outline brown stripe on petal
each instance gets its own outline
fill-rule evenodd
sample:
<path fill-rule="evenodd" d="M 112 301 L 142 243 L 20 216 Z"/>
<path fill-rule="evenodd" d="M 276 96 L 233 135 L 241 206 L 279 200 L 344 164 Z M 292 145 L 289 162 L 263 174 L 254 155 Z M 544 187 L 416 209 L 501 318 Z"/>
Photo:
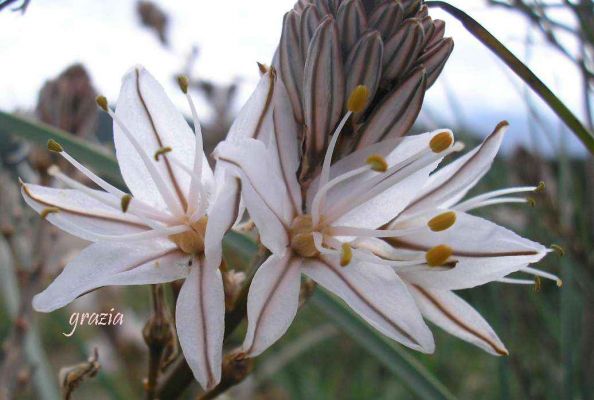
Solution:
<path fill-rule="evenodd" d="M 454 47 L 454 43 L 451 38 L 447 38 L 438 42 L 430 48 L 425 51 L 417 60 L 417 65 L 423 65 L 427 71 L 427 89 L 434 83 L 441 72 Z"/>
<path fill-rule="evenodd" d="M 424 38 L 423 47 L 426 47 L 428 41 L 432 38 L 435 31 L 435 27 L 433 23 L 433 21 L 431 17 L 427 15 L 421 19 L 421 23 L 423 27 L 424 34 L 425 34 Z"/>
<path fill-rule="evenodd" d="M 346 77 L 346 89 L 345 93 L 351 93 L 357 85 L 365 85 L 369 92 L 369 99 L 373 99 L 378 87 L 381 73 L 383 54 L 383 43 L 381 37 L 377 31 L 372 31 L 365 34 L 356 44 L 350 53 L 345 63 Z M 357 120 L 364 114 L 360 113 L 352 117 Z"/>
<path fill-rule="evenodd" d="M 283 26 L 279 47 L 279 75 L 283 82 L 287 90 L 295 118 L 299 124 L 303 124 L 302 96 L 304 59 L 300 47 L 299 31 L 300 17 L 296 12 L 291 11 L 284 15 Z"/>
<path fill-rule="evenodd" d="M 385 43 L 385 47 L 383 65 L 383 75 L 382 79 L 385 81 L 392 81 L 404 75 L 415 61 L 422 50 L 422 46 L 425 36 L 421 23 L 415 19 L 411 19 L 406 21 L 390 39 Z"/>
<path fill-rule="evenodd" d="M 534 250 L 523 250 L 499 252 L 490 252 L 486 251 L 482 252 L 472 251 L 463 251 L 452 248 L 452 256 L 475 258 L 507 257 L 516 256 L 527 256 L 536 255 L 539 253 Z M 396 248 L 426 252 L 431 249 L 431 246 L 427 246 L 415 243 L 398 238 L 391 237 L 383 239 Z"/>
<path fill-rule="evenodd" d="M 266 99 L 255 128 L 253 132 L 250 137 L 258 140 L 260 134 L 262 131 L 262 127 L 267 114 L 270 110 L 275 88 L 276 72 L 274 68 L 270 67 L 268 75 L 270 81 Z"/>
<path fill-rule="evenodd" d="M 156 140 L 158 144 L 158 148 L 163 148 L 164 146 L 160 135 L 157 129 L 153 118 L 146 102 L 145 101 L 140 85 L 140 71 L 137 67 L 135 70 L 136 82 L 136 91 L 143 108 L 149 121 Z M 187 201 L 181 190 L 169 161 L 167 155 L 163 153 L 163 158 L 167 172 L 169 176 L 175 192 L 179 200 L 183 210 L 187 210 Z"/>
<path fill-rule="evenodd" d="M 506 349 L 500 348 L 497 343 L 485 334 L 470 326 L 465 323 L 449 310 L 427 291 L 423 287 L 413 284 L 412 286 L 435 307 L 448 319 L 460 328 L 481 341 L 486 343 L 490 347 L 497 353 L 504 356 L 509 354 Z"/>
<path fill-rule="evenodd" d="M 432 196 L 439 195 L 439 192 L 442 191 L 442 197 L 451 193 L 447 190 L 449 185 L 453 182 L 460 176 L 464 174 L 468 169 L 472 169 L 473 163 L 481 154 L 480 148 L 476 153 L 469 158 L 461 167 L 443 181 L 442 184 L 436 187 L 432 190 L 411 202 L 398 214 L 401 215 L 415 206 L 416 206 Z M 509 124 L 505 121 L 498 124 L 493 131 L 483 142 L 480 146 L 482 147 L 486 145 L 491 141 L 496 139 L 496 134 L 503 128 Z M 394 221 L 399 216 L 396 216 L 388 225 Z"/>
<path fill-rule="evenodd" d="M 417 68 L 413 72 L 402 85 L 386 96 L 386 98 L 376 107 L 363 128 L 357 147 L 357 150 L 384 139 L 399 137 L 407 133 L 410 128 L 413 124 L 420 110 L 424 98 L 425 90 L 425 72 L 424 68 Z"/>
<path fill-rule="evenodd" d="M 341 275 L 340 270 L 329 262 L 320 257 L 317 260 L 323 265 L 327 267 L 337 278 L 343 282 L 346 287 L 354 294 L 368 307 L 378 316 L 382 319 L 403 337 L 421 347 L 420 343 L 381 310 L 377 307 L 350 281 L 342 274 Z"/>
<path fill-rule="evenodd" d="M 346 56 L 350 51 L 367 27 L 367 19 L 364 7 L 361 0 L 345 0 L 340 6 L 337 13 L 337 19 L 338 27 L 341 39 L 343 55 Z"/>
<path fill-rule="evenodd" d="M 425 46 L 426 48 L 430 48 L 443 38 L 445 33 L 445 22 L 442 20 L 437 19 L 433 21 L 434 28 L 435 28 L 433 33 L 427 42 Z"/>
<path fill-rule="evenodd" d="M 403 20 L 404 16 L 404 10 L 401 4 L 391 1 L 392 2 L 387 2 L 380 5 L 375 8 L 370 16 L 368 25 L 378 30 L 381 34 L 383 39 L 387 39 L 391 37 Z"/>
<path fill-rule="evenodd" d="M 277 291 L 280 286 L 287 275 L 291 268 L 295 268 L 299 266 L 301 261 L 300 258 L 288 258 L 286 264 L 277 266 L 278 268 L 282 268 L 282 270 L 267 296 L 265 301 L 256 319 L 252 343 L 251 342 L 249 349 L 245 352 L 250 354 L 256 342 L 257 335 L 268 308 L 274 297 L 278 294 Z"/>
<path fill-rule="evenodd" d="M 284 220 L 276 211 L 267 201 L 267 197 L 258 191 L 258 189 L 250 179 L 249 175 L 243 173 L 242 175 L 247 181 L 264 204 L 270 211 L 270 212 L 274 214 L 281 224 L 288 230 L 287 224 Z M 226 162 L 232 165 L 241 170 L 242 170 L 240 165 L 234 161 L 229 159 L 219 155 L 218 160 Z"/>
<path fill-rule="evenodd" d="M 323 16 L 319 9 L 313 4 L 306 7 L 301 15 L 300 22 L 300 39 L 302 55 L 303 59 L 307 58 L 308 51 L 311 40 L 315 32 L 323 18 Z"/>
<path fill-rule="evenodd" d="M 95 219 L 117 223 L 129 226 L 134 226 L 142 229 L 149 230 L 147 226 L 141 223 L 134 222 L 124 219 L 119 218 L 115 216 L 109 216 L 97 214 L 93 214 L 87 211 L 79 210 L 71 208 L 60 206 L 56 204 L 44 200 L 34 195 L 30 190 L 26 184 L 22 184 L 22 188 L 25 195 L 26 195 L 34 201 L 45 206 L 49 208 L 55 208 L 60 212 Z"/>
<path fill-rule="evenodd" d="M 204 287 L 204 271 L 205 265 L 199 257 L 197 265 L 193 268 L 197 268 L 198 278 L 198 286 L 197 290 L 198 292 L 199 312 L 201 324 L 203 329 L 202 338 L 204 353 L 204 363 L 207 373 L 208 378 L 207 387 L 210 388 L 214 385 L 216 379 L 213 372 L 209 354 L 208 331 L 209 327 L 207 321 L 204 303 L 205 288 Z"/>
<path fill-rule="evenodd" d="M 332 17 L 328 16 L 322 22 L 316 31 L 310 45 L 304 72 L 304 103 L 305 137 L 304 161 L 305 165 L 316 165 L 321 155 L 325 150 L 328 138 L 341 117 L 344 101 L 344 76 L 340 45 L 336 23 Z"/>

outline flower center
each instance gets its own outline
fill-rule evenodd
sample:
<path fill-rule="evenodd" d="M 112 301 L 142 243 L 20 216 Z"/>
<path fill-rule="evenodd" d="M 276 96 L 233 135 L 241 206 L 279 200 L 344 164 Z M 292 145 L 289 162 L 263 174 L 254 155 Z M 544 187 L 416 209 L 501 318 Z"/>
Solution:
<path fill-rule="evenodd" d="M 197 221 L 190 225 L 191 229 L 187 231 L 169 236 L 169 239 L 177 245 L 179 249 L 188 254 L 193 255 L 201 253 L 204 251 L 204 240 L 208 217 L 204 216 Z"/>
<path fill-rule="evenodd" d="M 289 229 L 290 241 L 290 245 L 295 253 L 302 257 L 315 257 L 320 254 L 315 245 L 313 236 L 314 228 L 311 215 L 306 214 L 298 216 L 294 219 Z"/>

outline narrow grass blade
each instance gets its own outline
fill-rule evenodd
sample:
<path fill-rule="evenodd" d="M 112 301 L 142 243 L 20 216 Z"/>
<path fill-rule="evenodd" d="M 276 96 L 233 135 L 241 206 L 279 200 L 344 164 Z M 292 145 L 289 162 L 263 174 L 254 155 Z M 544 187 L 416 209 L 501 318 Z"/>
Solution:
<path fill-rule="evenodd" d="M 94 172 L 107 177 L 114 183 L 122 183 L 120 172 L 115 157 L 104 150 L 74 136 L 69 133 L 36 121 L 32 121 L 22 117 L 2 111 L 0 111 L 0 138 L 10 134 L 19 137 L 39 146 L 46 147 L 48 139 L 53 139 L 59 143 L 73 156 L 91 168 Z"/>
<path fill-rule="evenodd" d="M 455 399 L 454 395 L 418 361 L 397 345 L 391 342 L 355 316 L 339 301 L 325 291 L 318 289 L 312 297 L 313 304 L 323 311 L 353 339 L 381 362 L 393 373 L 400 378 L 405 385 L 421 399 Z"/>
<path fill-rule="evenodd" d="M 497 39 L 475 20 L 463 11 L 443 1 L 428 1 L 424 3 L 430 7 L 439 7 L 450 14 L 461 22 L 466 29 L 499 58 L 536 93 L 541 97 L 541 98 L 582 142 L 589 151 L 594 155 L 594 136 L 592 132 L 589 132 L 579 120 L 565 105 L 533 72 Z"/>

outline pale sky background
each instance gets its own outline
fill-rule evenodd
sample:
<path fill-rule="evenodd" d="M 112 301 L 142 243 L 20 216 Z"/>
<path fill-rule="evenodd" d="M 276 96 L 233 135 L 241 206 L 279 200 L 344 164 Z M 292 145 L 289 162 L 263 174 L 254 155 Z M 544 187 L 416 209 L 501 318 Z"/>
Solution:
<path fill-rule="evenodd" d="M 141 28 L 136 12 L 136 0 L 33 0 L 25 15 L 6 11 L 0 13 L 0 110 L 31 109 L 35 104 L 37 93 L 46 79 L 56 77 L 66 66 L 80 61 L 89 69 L 96 89 L 114 101 L 117 97 L 121 76 L 134 64 L 143 64 L 161 81 L 183 111 L 187 113 L 187 107 L 171 77 L 181 70 L 193 45 L 200 45 L 200 56 L 195 67 L 195 75 L 223 83 L 237 79 L 241 81 L 240 102 L 247 98 L 258 80 L 256 61 L 269 62 L 279 39 L 283 14 L 292 7 L 294 0 L 156 1 L 169 15 L 171 49 L 162 48 L 154 32 Z M 447 20 L 446 35 L 454 37 L 455 48 L 440 79 L 427 94 L 422 121 L 455 128 L 461 123 L 481 134 L 487 134 L 503 118 L 511 122 L 511 128 L 505 146 L 509 148 L 520 142 L 531 144 L 535 142 L 528 133 L 528 112 L 524 103 L 525 89 L 520 80 L 515 77 L 455 20 L 437 9 L 432 9 L 432 17 Z M 486 7 L 482 0 L 453 0 L 454 4 L 472 15 L 522 59 L 530 52 L 529 65 L 581 119 L 583 112 L 581 82 L 577 69 L 548 46 L 543 44 L 539 34 L 530 29 L 524 18 L 501 9 Z M 532 96 L 537 107 L 545 118 L 546 132 L 537 131 L 537 147 L 549 154 L 563 139 L 572 152 L 583 154 L 582 146 L 571 134 L 561 128 L 559 122 L 540 100 Z M 527 50 L 526 45 L 528 35 L 536 43 Z M 560 16 L 565 23 L 573 24 L 571 18 Z M 448 100 L 447 91 L 454 100 Z"/>

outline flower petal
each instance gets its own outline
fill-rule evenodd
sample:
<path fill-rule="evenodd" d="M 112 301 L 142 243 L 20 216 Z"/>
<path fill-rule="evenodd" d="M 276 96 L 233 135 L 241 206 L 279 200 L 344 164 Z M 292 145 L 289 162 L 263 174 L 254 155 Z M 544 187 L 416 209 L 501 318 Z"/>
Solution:
<path fill-rule="evenodd" d="M 398 248 L 414 250 L 424 252 L 433 247 L 444 244 L 452 248 L 454 254 L 449 258 L 455 262 L 455 267 L 444 270 L 440 268 L 422 268 L 400 273 L 407 281 L 418 284 L 424 287 L 455 290 L 477 286 L 503 277 L 519 269 L 527 264 L 539 261 L 548 251 L 545 247 L 537 243 L 521 237 L 513 232 L 494 223 L 484 219 L 464 213 L 457 212 L 456 222 L 451 228 L 440 232 L 433 232 L 428 229 L 419 231 L 412 235 L 388 239 L 387 241 Z"/>
<path fill-rule="evenodd" d="M 224 235 L 228 231 L 238 218 L 238 212 L 240 208 L 240 187 L 238 179 L 228 175 L 223 178 L 223 182 L 208 212 L 208 221 L 205 236 L 205 259 L 204 266 L 208 269 L 217 269 L 220 265 L 222 257 L 222 240 Z"/>
<path fill-rule="evenodd" d="M 65 267 L 61 274 L 42 292 L 33 297 L 33 306 L 35 310 L 42 312 L 49 312 L 67 305 L 78 297 L 90 291 L 103 286 L 114 285 L 134 285 L 162 283 L 184 278 L 188 273 L 187 258 L 182 255 L 174 244 L 167 240 L 150 240 L 131 244 L 125 243 L 100 242 L 90 245 Z"/>
<path fill-rule="evenodd" d="M 265 74 L 262 75 L 256 88 L 237 115 L 229 131 L 225 140 L 234 142 L 236 139 L 247 138 L 252 138 L 266 141 L 267 134 L 271 131 L 273 98 L 275 90 L 275 75 L 272 70 L 268 70 Z"/>
<path fill-rule="evenodd" d="M 222 277 L 218 269 L 207 268 L 196 260 L 196 264 L 192 266 L 191 271 L 180 291 L 176 308 L 176 326 L 181 348 L 188 363 L 198 381 L 205 390 L 211 390 L 219 383 L 221 378 L 222 350 L 224 334 L 224 325 L 225 305 Z"/>
<path fill-rule="evenodd" d="M 300 284 L 300 267 L 303 259 L 294 257 L 292 251 L 286 251 L 282 256 L 272 255 L 262 264 L 256 273 L 251 284 L 248 299 L 248 326 L 246 335 L 243 345 L 243 350 L 252 357 L 257 356 L 269 347 L 281 337 L 289 327 L 295 316 L 298 308 Z"/>
<path fill-rule="evenodd" d="M 319 260 L 306 261 L 302 267 L 303 272 L 319 284 L 341 298 L 356 312 L 371 325 L 385 335 L 409 347 L 423 352 L 430 353 L 434 351 L 434 345 L 433 338 L 405 285 L 389 266 L 352 261 L 347 267 L 341 267 L 336 257 L 324 257 Z"/>
<path fill-rule="evenodd" d="M 304 165 L 316 165 L 325 151 L 329 136 L 341 117 L 344 101 L 344 86 L 345 82 L 343 70 L 343 65 L 337 25 L 334 19 L 328 15 L 319 25 L 315 32 L 310 44 L 305 65 L 303 86 L 305 135 L 304 140 Z"/>
<path fill-rule="evenodd" d="M 414 70 L 411 73 L 402 84 L 386 96 L 378 106 L 374 108 L 373 114 L 369 117 L 362 130 L 361 136 L 356 149 L 361 149 L 369 145 L 388 138 L 398 137 L 404 135 L 412 126 L 420 110 L 424 98 L 425 90 L 425 83 L 426 75 L 423 67 L 419 67 Z"/>
<path fill-rule="evenodd" d="M 504 122 L 497 125 L 493 133 L 486 138 L 481 145 L 432 174 L 426 184 L 418 194 L 415 200 L 408 205 L 403 215 L 416 213 L 426 209 L 440 207 L 447 208 L 459 201 L 478 181 L 489 169 L 498 151 L 508 124 Z"/>
<path fill-rule="evenodd" d="M 508 352 L 504 345 L 488 323 L 476 310 L 460 297 L 450 291 L 446 290 L 427 289 L 419 286 L 410 285 L 409 289 L 424 317 L 449 333 L 477 346 L 494 355 L 508 355 Z"/>
<path fill-rule="evenodd" d="M 93 241 L 97 240 L 94 234 L 109 235 L 123 235 L 143 232 L 150 230 L 140 219 L 117 208 L 111 207 L 94 198 L 76 189 L 59 189 L 30 184 L 23 184 L 21 190 L 24 200 L 36 211 L 40 213 L 49 208 L 54 208 L 59 211 L 50 213 L 44 218 L 66 232 L 86 240 Z M 113 196 L 101 191 L 95 191 L 97 196 L 103 197 L 107 200 L 113 200 Z"/>
<path fill-rule="evenodd" d="M 281 38 L 278 49 L 278 69 L 279 75 L 286 86 L 292 106 L 294 117 L 299 123 L 303 123 L 303 113 L 301 100 L 302 96 L 303 74 L 304 59 L 300 50 L 299 33 L 300 16 L 294 11 L 290 11 L 284 15 Z"/>
<path fill-rule="evenodd" d="M 403 23 L 395 34 L 385 43 L 385 57 L 383 63 L 383 79 L 391 81 L 400 77 L 407 73 L 422 49 L 424 37 L 423 27 L 417 19 L 409 19 Z"/>
<path fill-rule="evenodd" d="M 326 203 L 330 211 L 342 212 L 340 216 L 332 224 L 366 228 L 376 228 L 386 223 L 399 214 L 416 195 L 425 183 L 432 170 L 436 168 L 438 160 L 426 166 L 420 168 L 403 179 L 399 177 L 399 170 L 391 174 L 372 171 L 357 176 L 335 186 L 329 193 Z M 386 147 L 399 143 L 385 158 L 389 166 L 405 160 L 422 151 L 427 149 L 434 132 L 420 135 L 409 136 L 398 141 L 392 140 L 384 142 Z M 332 174 L 341 170 L 344 165 L 354 164 L 358 160 L 362 160 L 358 167 L 364 165 L 364 155 L 369 153 L 361 150 L 336 163 L 336 168 L 331 171 Z M 362 204 L 357 205 L 356 199 L 367 195 L 381 186 L 385 186 L 379 193 Z M 388 185 L 391 179 L 396 183 Z"/>
<path fill-rule="evenodd" d="M 295 215 L 289 194 L 284 184 L 282 172 L 272 167 L 277 165 L 265 145 L 260 141 L 252 139 L 243 139 L 235 144 L 225 141 L 219 144 L 214 152 L 219 163 L 223 162 L 228 164 L 229 171 L 236 174 L 242 181 L 242 194 L 247 208 L 259 229 L 262 241 L 272 252 L 282 252 L 288 243 L 287 228 Z"/>
<path fill-rule="evenodd" d="M 162 87 L 146 69 L 137 66 L 124 77 L 116 109 L 116 115 L 142 146 L 184 209 L 190 183 L 190 176 L 181 168 L 170 161 L 169 156 L 173 157 L 188 169 L 192 171 L 195 148 L 195 136 L 186 121 L 167 96 Z M 132 144 L 118 124 L 114 122 L 114 139 L 116 154 L 122 175 L 131 192 L 137 197 L 150 204 L 163 209 L 168 208 L 149 172 Z M 160 162 L 152 159 L 158 150 L 170 146 L 172 151 L 162 155 Z M 204 168 L 204 173 L 209 172 Z"/>

